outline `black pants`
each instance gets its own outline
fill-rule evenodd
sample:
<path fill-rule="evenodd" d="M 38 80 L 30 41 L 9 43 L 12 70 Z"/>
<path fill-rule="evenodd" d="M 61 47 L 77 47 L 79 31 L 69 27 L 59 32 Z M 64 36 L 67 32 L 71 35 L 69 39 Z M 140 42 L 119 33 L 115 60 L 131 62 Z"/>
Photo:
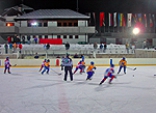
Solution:
<path fill-rule="evenodd" d="M 65 66 L 65 72 L 64 79 L 66 82 L 68 73 L 69 71 L 70 77 L 71 82 L 73 79 L 72 66 Z"/>

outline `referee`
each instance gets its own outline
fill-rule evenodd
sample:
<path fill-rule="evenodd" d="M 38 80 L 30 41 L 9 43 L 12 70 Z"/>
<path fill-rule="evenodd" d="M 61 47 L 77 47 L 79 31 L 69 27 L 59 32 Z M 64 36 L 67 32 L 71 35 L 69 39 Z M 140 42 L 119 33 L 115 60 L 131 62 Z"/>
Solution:
<path fill-rule="evenodd" d="M 65 74 L 64 77 L 64 81 L 67 81 L 68 71 L 70 75 L 70 80 L 73 81 L 73 72 L 72 74 L 73 63 L 71 58 L 69 58 L 69 54 L 67 53 L 65 58 L 62 60 L 62 64 L 64 67 Z"/>

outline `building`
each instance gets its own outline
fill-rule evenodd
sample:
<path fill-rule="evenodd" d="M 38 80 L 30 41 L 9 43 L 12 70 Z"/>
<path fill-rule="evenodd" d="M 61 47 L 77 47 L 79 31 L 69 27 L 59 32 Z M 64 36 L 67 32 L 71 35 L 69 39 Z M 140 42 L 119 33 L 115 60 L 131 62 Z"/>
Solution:
<path fill-rule="evenodd" d="M 12 17 L 12 21 L 8 21 L 8 16 L 6 20 L 6 15 L 4 16 L 3 17 L 5 21 L 3 21 L 3 25 L 0 26 L 0 34 L 6 35 L 12 34 L 16 34 L 20 36 L 26 36 L 24 37 L 30 36 L 32 40 L 34 38 L 32 37 L 37 37 L 39 39 L 51 39 L 49 40 L 61 39 L 63 43 L 69 42 L 72 43 L 84 42 L 88 42 L 88 34 L 94 34 L 95 32 L 95 27 L 93 26 L 88 26 L 88 22 L 90 18 L 90 17 L 80 13 L 73 11 L 69 9 L 42 9 L 34 11 L 27 13 L 23 13 L 25 14 L 20 15 L 20 12 L 18 12 L 17 11 L 16 16 Z"/>

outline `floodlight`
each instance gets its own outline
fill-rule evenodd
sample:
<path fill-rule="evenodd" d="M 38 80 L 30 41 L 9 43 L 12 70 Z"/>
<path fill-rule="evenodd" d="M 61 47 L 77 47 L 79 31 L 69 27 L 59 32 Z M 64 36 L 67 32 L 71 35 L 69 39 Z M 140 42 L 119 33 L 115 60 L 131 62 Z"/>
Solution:
<path fill-rule="evenodd" d="M 134 28 L 133 30 L 133 34 L 137 35 L 140 31 L 140 29 L 138 28 Z"/>

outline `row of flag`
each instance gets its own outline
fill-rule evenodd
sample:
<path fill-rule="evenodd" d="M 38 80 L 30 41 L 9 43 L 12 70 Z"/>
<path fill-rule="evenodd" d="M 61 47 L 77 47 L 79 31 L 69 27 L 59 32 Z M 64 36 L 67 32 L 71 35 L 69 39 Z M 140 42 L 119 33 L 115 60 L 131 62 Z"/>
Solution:
<path fill-rule="evenodd" d="M 99 15 L 99 25 L 100 27 L 105 26 L 107 26 L 112 27 L 110 26 L 117 27 L 130 27 L 134 26 L 138 27 L 136 26 L 143 27 L 156 27 L 155 22 L 156 21 L 155 18 L 155 14 L 144 14 L 140 13 L 136 14 L 128 13 L 127 14 L 114 12 L 115 13 L 110 13 L 100 12 Z M 93 13 L 88 13 L 88 14 L 92 20 L 93 19 L 95 22 L 96 20 L 97 14 L 96 16 L 94 11 Z"/>

